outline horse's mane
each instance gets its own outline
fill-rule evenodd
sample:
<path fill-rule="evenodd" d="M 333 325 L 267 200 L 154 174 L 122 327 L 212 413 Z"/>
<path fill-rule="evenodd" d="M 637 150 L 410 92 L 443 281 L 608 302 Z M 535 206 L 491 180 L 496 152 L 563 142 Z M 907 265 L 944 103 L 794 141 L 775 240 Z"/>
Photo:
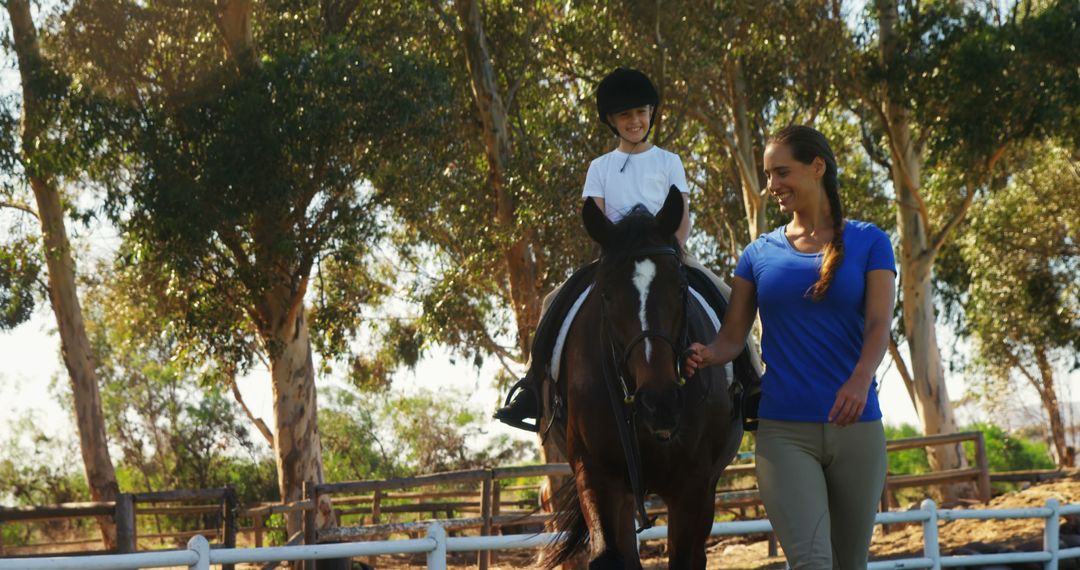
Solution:
<path fill-rule="evenodd" d="M 617 263 L 622 261 L 644 247 L 664 245 L 671 245 L 682 259 L 682 250 L 677 239 L 673 235 L 667 236 L 661 235 L 655 226 L 655 217 L 645 206 L 638 204 L 620 220 L 614 224 L 607 243 L 602 246 L 602 262 Z"/>

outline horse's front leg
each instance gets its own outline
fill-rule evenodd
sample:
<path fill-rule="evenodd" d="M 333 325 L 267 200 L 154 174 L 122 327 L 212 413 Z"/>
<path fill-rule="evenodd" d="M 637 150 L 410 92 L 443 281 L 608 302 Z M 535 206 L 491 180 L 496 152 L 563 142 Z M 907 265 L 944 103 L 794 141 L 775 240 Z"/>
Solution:
<path fill-rule="evenodd" d="M 589 570 L 642 570 L 638 553 L 634 519 L 635 515 L 634 499 L 622 477 L 606 473 L 599 469 L 590 468 L 586 461 L 579 470 L 576 482 L 582 511 L 589 529 L 592 549 L 589 565 Z"/>
<path fill-rule="evenodd" d="M 677 495 L 663 496 L 669 512 L 668 527 L 669 570 L 705 570 L 707 561 L 705 544 L 710 532 L 714 517 L 715 478 L 709 482 L 702 483 L 694 480 L 687 481 L 683 489 Z"/>

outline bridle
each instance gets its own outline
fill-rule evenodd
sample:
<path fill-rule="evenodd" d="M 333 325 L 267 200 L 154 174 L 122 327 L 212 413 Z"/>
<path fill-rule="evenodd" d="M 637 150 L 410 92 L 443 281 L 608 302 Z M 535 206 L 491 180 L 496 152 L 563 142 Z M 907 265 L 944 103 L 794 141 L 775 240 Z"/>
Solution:
<path fill-rule="evenodd" d="M 602 381 L 607 388 L 613 412 L 617 420 L 617 430 L 627 461 L 628 473 L 638 512 L 639 522 L 638 533 L 652 526 L 656 518 L 648 516 L 644 503 L 644 491 L 642 487 L 641 457 L 636 428 L 636 408 L 634 404 L 637 387 L 632 392 L 626 380 L 627 364 L 634 348 L 639 344 L 649 339 L 659 339 L 670 346 L 675 356 L 675 374 L 680 387 L 685 383 L 682 372 L 682 366 L 685 355 L 671 335 L 659 330 L 647 329 L 636 335 L 621 351 L 621 357 L 612 336 L 604 300 L 601 298 L 601 344 L 608 344 L 610 356 L 601 357 Z M 685 271 L 678 251 L 672 246 L 656 246 L 636 249 L 629 255 L 630 259 L 660 255 L 671 255 L 679 261 L 680 271 Z M 678 337 L 682 348 L 688 346 L 689 331 L 688 292 L 683 290 L 683 326 Z M 619 393 L 612 376 L 618 381 Z M 682 287 L 688 287 L 684 278 Z M 608 369 L 614 367 L 614 373 Z"/>

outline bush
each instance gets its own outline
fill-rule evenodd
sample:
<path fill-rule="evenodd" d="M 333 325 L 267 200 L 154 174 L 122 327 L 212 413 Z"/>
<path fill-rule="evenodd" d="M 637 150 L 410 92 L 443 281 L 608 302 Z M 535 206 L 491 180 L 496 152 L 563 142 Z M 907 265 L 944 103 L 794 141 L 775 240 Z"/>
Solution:
<path fill-rule="evenodd" d="M 985 423 L 976 423 L 959 429 L 962 431 L 975 431 L 982 432 L 984 436 L 989 472 L 1003 472 L 1034 469 L 1051 469 L 1055 467 L 1045 443 L 1014 436 L 998 426 Z M 892 475 L 927 473 L 930 471 L 928 455 L 925 449 L 918 448 L 899 451 L 890 453 L 888 472 Z M 887 440 L 892 440 L 922 436 L 918 429 L 908 423 L 900 426 L 885 426 Z M 923 494 L 914 489 L 908 490 L 902 489 L 897 491 L 897 498 L 901 504 L 919 500 Z M 967 441 L 963 443 L 968 461 L 974 464 L 976 454 L 973 442 Z M 998 493 L 1007 492 L 1016 488 L 1017 484 L 1001 483 L 994 483 L 993 490 Z"/>
<path fill-rule="evenodd" d="M 984 435 L 987 457 L 990 471 L 997 472 L 1036 469 L 1053 469 L 1055 465 L 1044 442 L 1033 441 L 1020 437 L 1014 437 L 997 425 L 978 423 L 966 428 L 967 431 L 981 431 Z M 970 443 L 965 443 L 966 450 L 973 456 L 974 450 Z"/>
<path fill-rule="evenodd" d="M 888 473 L 895 475 L 926 473 L 930 471 L 928 457 L 925 449 L 917 448 L 893 452 L 888 455 Z M 885 425 L 885 431 L 886 439 L 890 441 L 898 439 L 919 437 L 923 435 L 917 428 L 909 424 L 903 424 L 899 426 Z"/>

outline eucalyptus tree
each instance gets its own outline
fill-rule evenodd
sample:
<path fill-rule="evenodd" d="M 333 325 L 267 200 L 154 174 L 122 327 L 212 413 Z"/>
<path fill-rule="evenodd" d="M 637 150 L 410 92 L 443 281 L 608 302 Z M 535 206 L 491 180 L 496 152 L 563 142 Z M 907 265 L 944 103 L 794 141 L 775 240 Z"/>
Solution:
<path fill-rule="evenodd" d="M 564 279 L 571 268 L 590 258 L 594 250 L 578 229 L 579 195 L 588 161 L 597 151 L 598 131 L 580 103 L 592 94 L 575 76 L 554 67 L 551 60 L 566 54 L 551 36 L 566 16 L 562 2 L 464 2 L 388 3 L 386 10 L 411 23 L 400 32 L 402 49 L 438 61 L 451 97 L 437 108 L 436 134 L 372 178 L 374 188 L 392 210 L 397 227 L 391 239 L 403 266 L 412 269 L 414 279 L 401 283 L 420 309 L 411 325 L 426 346 L 442 342 L 473 363 L 496 357 L 504 366 L 503 379 L 527 359 L 543 295 Z"/>
<path fill-rule="evenodd" d="M 348 353 L 347 338 L 358 329 L 362 313 L 326 303 L 367 300 L 373 293 L 364 266 L 378 230 L 379 198 L 366 182 L 410 152 L 410 144 L 440 120 L 428 113 L 440 107 L 439 70 L 424 59 L 391 51 L 397 32 L 376 3 L 217 2 L 140 3 L 124 0 L 83 0 L 74 2 L 56 39 L 67 55 L 67 64 L 80 81 L 122 104 L 114 148 L 125 160 L 123 169 L 104 173 L 112 219 L 125 233 L 121 255 L 184 316 L 178 333 L 209 362 L 243 371 L 261 356 L 268 359 L 274 398 L 273 438 L 282 501 L 301 500 L 304 483 L 324 481 L 318 425 L 312 334 L 328 359 Z M 332 524 L 329 505 L 318 505 L 319 524 Z M 313 334 L 308 304 L 322 320 Z M 289 535 L 300 528 L 299 516 L 288 518 Z"/>
<path fill-rule="evenodd" d="M 1050 143 L 1027 146 L 1004 159 L 1013 163 L 1013 172 L 1005 186 L 973 207 L 958 242 L 964 269 L 952 272 L 964 290 L 962 335 L 975 341 L 974 371 L 987 379 L 990 390 L 1001 390 L 1001 385 L 1014 379 L 1029 383 L 1039 396 L 1046 419 L 1058 467 L 1073 467 L 1076 453 L 1067 440 L 1069 403 L 1059 398 L 1061 371 L 1078 368 L 1080 351 L 1080 208 L 1075 197 L 1080 195 L 1080 160 L 1062 146 Z"/>
<path fill-rule="evenodd" d="M 182 317 L 167 319 L 169 312 L 161 305 L 170 299 L 161 290 L 148 288 L 131 266 L 104 259 L 94 268 L 85 290 L 87 328 L 102 384 L 102 399 L 110 441 L 121 453 L 118 467 L 134 490 L 146 492 L 182 488 L 204 488 L 234 485 L 247 500 L 265 500 L 277 487 L 273 460 L 265 451 L 273 445 L 272 438 L 265 447 L 256 446 L 238 405 L 229 400 L 227 372 L 208 366 L 194 353 L 189 353 L 180 334 Z"/>
<path fill-rule="evenodd" d="M 989 191 L 995 178 L 1005 175 L 998 162 L 1008 149 L 1025 140 L 1043 138 L 1058 131 L 1075 141 L 1080 80 L 1075 73 L 1080 43 L 1080 9 L 1075 2 L 1016 2 L 1004 13 L 995 6 L 973 6 L 958 2 L 899 3 L 895 0 L 878 0 L 868 11 L 865 50 L 851 83 L 865 104 L 878 139 L 884 141 L 896 199 L 903 331 L 910 351 L 909 389 L 926 434 L 955 432 L 956 423 L 947 389 L 937 336 L 932 273 L 936 257 L 955 232 L 977 197 Z M 958 448 L 939 445 L 930 463 L 937 469 L 960 466 L 964 460 Z"/>
<path fill-rule="evenodd" d="M 97 146 L 95 125 L 84 113 L 85 105 L 94 104 L 55 65 L 53 54 L 47 54 L 41 47 L 28 0 L 7 0 L 5 6 L 11 25 L 11 47 L 16 55 L 21 83 L 21 127 L 16 145 L 5 135 L 3 159 L 11 176 L 21 176 L 32 191 L 36 205 L 35 210 L 9 186 L 5 193 L 13 196 L 4 203 L 36 218 L 40 226 L 40 246 L 19 242 L 9 242 L 3 250 L 5 296 L 9 295 L 12 302 L 3 309 L 5 329 L 27 318 L 33 302 L 33 291 L 40 265 L 34 256 L 43 256 L 48 278 L 48 297 L 57 322 L 63 358 L 71 383 L 74 412 L 85 473 L 92 498 L 96 501 L 114 500 L 120 491 L 109 452 L 96 369 L 85 327 L 76 281 L 76 266 L 67 229 L 66 216 L 71 209 L 72 196 L 65 192 L 65 183 L 81 176 Z M 99 521 L 106 548 L 116 546 L 115 524 L 103 516 Z M 4 135 L 12 133 L 10 115 L 4 115 Z"/>
<path fill-rule="evenodd" d="M 721 168 L 729 166 L 742 206 L 745 237 L 738 241 L 747 244 L 769 228 L 767 197 L 761 163 L 767 133 L 789 123 L 813 124 L 827 117 L 829 106 L 838 107 L 833 86 L 844 65 L 843 26 L 839 3 L 817 0 L 782 2 L 765 10 L 742 1 L 704 2 L 690 1 L 640 6 L 624 9 L 627 42 L 653 52 L 658 75 L 669 89 L 666 99 L 669 117 L 677 121 L 686 116 L 700 131 L 699 138 L 709 138 L 708 156 L 690 152 L 686 157 L 704 170 L 718 175 Z"/>

